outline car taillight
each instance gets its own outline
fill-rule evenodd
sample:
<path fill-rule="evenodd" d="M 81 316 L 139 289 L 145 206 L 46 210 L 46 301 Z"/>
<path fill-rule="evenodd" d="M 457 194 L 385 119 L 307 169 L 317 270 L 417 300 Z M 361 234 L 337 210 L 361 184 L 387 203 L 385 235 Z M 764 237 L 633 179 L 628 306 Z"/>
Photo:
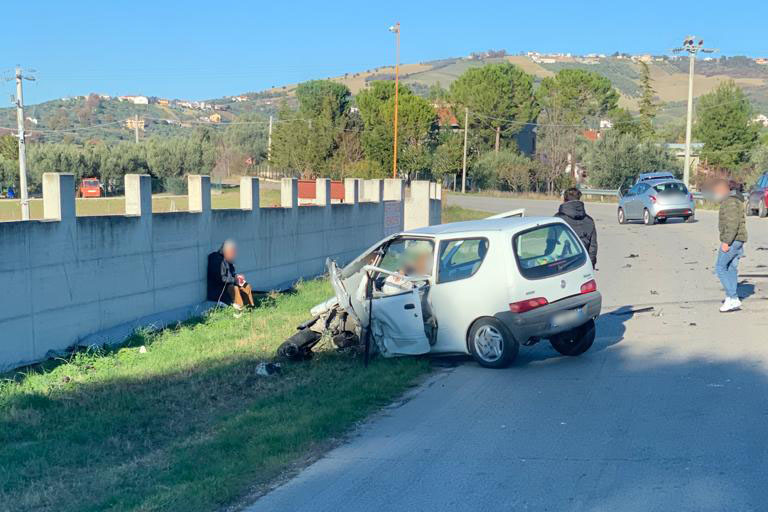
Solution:
<path fill-rule="evenodd" d="M 657 199 L 655 196 L 651 195 L 650 194 L 649 198 L 653 204 L 654 203 L 655 203 Z"/>
<path fill-rule="evenodd" d="M 597 285 L 595 280 L 593 279 L 583 284 L 580 289 L 580 293 L 583 294 L 591 293 L 597 291 Z"/>
<path fill-rule="evenodd" d="M 768 205 L 768 189 L 765 189 L 764 194 L 764 201 L 767 207 Z"/>
<path fill-rule="evenodd" d="M 548 303 L 547 299 L 542 297 L 530 299 L 518 302 L 509 304 L 510 311 L 514 313 L 523 313 L 547 305 Z"/>

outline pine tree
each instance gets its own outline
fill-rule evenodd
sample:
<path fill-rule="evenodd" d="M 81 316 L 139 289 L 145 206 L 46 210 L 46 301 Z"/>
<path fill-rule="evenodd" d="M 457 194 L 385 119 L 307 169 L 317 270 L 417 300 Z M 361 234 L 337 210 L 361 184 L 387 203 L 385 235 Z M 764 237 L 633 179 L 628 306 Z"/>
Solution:
<path fill-rule="evenodd" d="M 639 110 L 643 135 L 649 137 L 653 136 L 655 132 L 653 126 L 653 121 L 659 109 L 659 104 L 655 101 L 656 92 L 653 86 L 649 67 L 647 63 L 641 61 L 641 77 L 640 81 L 641 85 L 641 96 L 639 102 Z"/>

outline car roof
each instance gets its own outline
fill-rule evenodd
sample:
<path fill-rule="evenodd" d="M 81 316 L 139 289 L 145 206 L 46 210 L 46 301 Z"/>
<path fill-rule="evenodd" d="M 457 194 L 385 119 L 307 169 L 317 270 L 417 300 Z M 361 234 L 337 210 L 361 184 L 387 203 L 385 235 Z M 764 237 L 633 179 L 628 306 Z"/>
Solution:
<path fill-rule="evenodd" d="M 475 233 L 493 231 L 503 231 L 516 232 L 545 223 L 558 222 L 564 222 L 556 217 L 509 217 L 511 218 L 487 219 L 482 219 L 478 220 L 457 222 L 435 225 L 404 231 L 402 235 L 427 235 L 431 236 L 454 235 L 461 233 Z"/>
<path fill-rule="evenodd" d="M 653 186 L 660 184 L 669 183 L 680 183 L 685 184 L 682 180 L 675 178 L 656 178 L 652 179 L 643 180 L 643 183 Z"/>

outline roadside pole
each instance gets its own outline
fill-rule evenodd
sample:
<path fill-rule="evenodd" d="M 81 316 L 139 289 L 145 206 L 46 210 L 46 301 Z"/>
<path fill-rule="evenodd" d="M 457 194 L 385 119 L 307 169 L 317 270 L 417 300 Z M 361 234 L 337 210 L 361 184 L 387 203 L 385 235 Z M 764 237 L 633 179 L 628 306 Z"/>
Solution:
<path fill-rule="evenodd" d="M 27 185 L 26 162 L 23 99 L 23 92 L 22 83 L 24 78 L 20 67 L 16 67 L 16 76 L 17 95 L 16 99 L 17 113 L 18 141 L 20 186 L 21 216 L 23 221 L 28 221 L 30 217 L 28 191 Z"/>
<path fill-rule="evenodd" d="M 462 193 L 466 193 L 466 179 L 467 157 L 468 128 L 468 107 L 465 107 L 465 117 L 464 140 L 463 156 L 462 175 Z"/>
<path fill-rule="evenodd" d="M 134 121 L 135 143 L 138 144 L 139 142 L 139 121 L 138 114 L 135 114 L 134 119 Z"/>
<path fill-rule="evenodd" d="M 267 160 L 267 175 L 269 176 L 271 160 L 272 137 L 273 125 L 273 117 L 271 114 L 269 117 L 268 137 Z"/>

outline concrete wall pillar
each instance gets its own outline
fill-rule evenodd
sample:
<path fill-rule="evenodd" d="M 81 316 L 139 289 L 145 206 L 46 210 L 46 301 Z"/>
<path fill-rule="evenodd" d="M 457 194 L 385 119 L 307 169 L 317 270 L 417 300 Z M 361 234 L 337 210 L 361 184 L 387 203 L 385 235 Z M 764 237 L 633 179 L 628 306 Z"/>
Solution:
<path fill-rule="evenodd" d="M 374 179 L 370 180 L 364 180 L 365 196 L 365 200 L 371 202 L 381 202 L 383 197 L 383 181 L 379 179 Z"/>
<path fill-rule="evenodd" d="M 200 213 L 210 212 L 211 208 L 211 194 L 210 177 L 202 175 L 188 175 L 188 195 L 189 201 L 188 208 L 190 212 L 202 212 Z"/>
<path fill-rule="evenodd" d="M 240 210 L 251 210 L 257 213 L 260 208 L 260 183 L 258 178 L 247 176 L 245 176 L 240 178 Z"/>
<path fill-rule="evenodd" d="M 404 222 L 406 230 L 418 228 L 430 225 L 430 193 L 431 185 L 429 181 L 419 181 L 411 181 L 410 197 L 405 200 L 405 211 Z"/>
<path fill-rule="evenodd" d="M 74 176 L 71 174 L 49 173 L 43 173 L 43 219 L 48 220 L 73 221 L 76 216 Z"/>
<path fill-rule="evenodd" d="M 360 180 L 352 178 L 345 178 L 344 181 L 345 192 L 344 197 L 344 203 L 349 204 L 358 204 L 359 200 L 359 185 Z"/>
<path fill-rule="evenodd" d="M 281 207 L 286 208 L 298 208 L 298 180 L 295 178 L 282 178 L 281 183 Z"/>
<path fill-rule="evenodd" d="M 317 206 L 321 206 L 325 207 L 331 204 L 331 180 L 327 178 L 317 178 L 316 181 L 316 196 L 315 203 Z"/>
<path fill-rule="evenodd" d="M 150 175 L 127 174 L 124 178 L 125 188 L 125 214 L 128 216 L 147 216 L 151 218 L 152 210 L 152 202 L 151 179 Z"/>
<path fill-rule="evenodd" d="M 402 201 L 404 197 L 404 183 L 402 179 L 383 179 L 383 197 L 385 201 Z"/>

